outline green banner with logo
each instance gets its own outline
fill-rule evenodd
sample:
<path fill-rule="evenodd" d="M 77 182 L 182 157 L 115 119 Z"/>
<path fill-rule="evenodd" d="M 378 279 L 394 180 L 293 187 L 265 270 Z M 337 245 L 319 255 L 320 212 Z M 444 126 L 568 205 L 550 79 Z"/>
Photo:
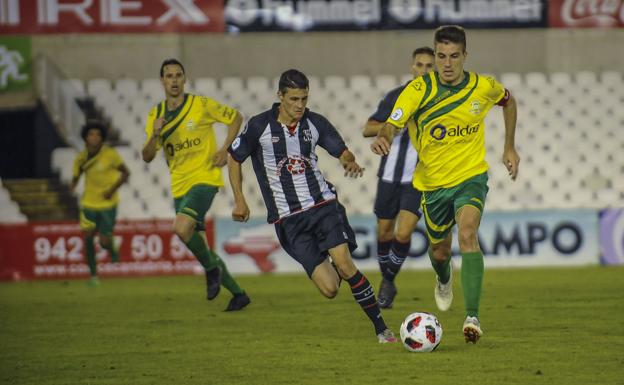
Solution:
<path fill-rule="evenodd" d="M 32 70 L 31 41 L 30 37 L 16 36 L 0 36 L 0 93 L 25 90 L 30 88 L 32 84 Z"/>

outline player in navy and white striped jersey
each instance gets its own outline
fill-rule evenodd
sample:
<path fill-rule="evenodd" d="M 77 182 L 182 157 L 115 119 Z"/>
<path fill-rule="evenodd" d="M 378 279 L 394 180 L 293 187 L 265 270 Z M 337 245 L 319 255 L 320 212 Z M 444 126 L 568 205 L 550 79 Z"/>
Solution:
<path fill-rule="evenodd" d="M 281 74 L 278 94 L 280 102 L 273 105 L 271 109 L 251 118 L 243 131 L 230 146 L 229 174 L 235 200 L 232 216 L 235 221 L 245 221 L 249 218 L 250 212 L 243 194 L 241 163 L 250 157 L 268 212 L 268 223 L 274 223 L 277 235 L 284 250 L 302 265 L 310 278 L 325 297 L 332 298 L 337 295 L 341 277 L 349 283 L 354 297 L 373 324 L 379 343 L 396 342 L 396 339 L 383 320 L 373 289 L 366 277 L 354 265 L 351 253 L 357 246 L 354 233 L 348 222 L 344 207 L 339 203 L 333 186 L 325 180 L 317 165 L 316 145 L 324 148 L 329 154 L 338 159 L 345 171 L 345 176 L 356 177 L 361 176 L 364 170 L 358 164 L 334 126 L 324 117 L 307 109 L 309 81 L 303 73 L 291 69 Z M 330 255 L 334 265 L 328 260 Z"/>
<path fill-rule="evenodd" d="M 412 186 L 412 177 L 418 158 L 417 152 L 411 144 L 407 126 L 395 135 L 388 155 L 382 157 L 378 173 L 378 184 L 374 210 L 377 217 L 378 226 L 377 239 L 378 260 L 382 276 L 378 299 L 381 308 L 390 308 L 397 292 L 394 280 L 407 256 L 411 245 L 411 236 L 421 215 L 420 208 L 421 193 Z M 376 112 L 371 115 L 364 128 L 363 134 L 366 138 L 376 136 L 390 115 L 397 98 L 409 82 L 388 92 L 379 104 Z M 415 78 L 431 71 L 433 67 L 434 53 L 430 47 L 422 47 L 415 50 L 412 55 L 411 72 Z M 411 120 L 409 124 L 415 124 Z"/>

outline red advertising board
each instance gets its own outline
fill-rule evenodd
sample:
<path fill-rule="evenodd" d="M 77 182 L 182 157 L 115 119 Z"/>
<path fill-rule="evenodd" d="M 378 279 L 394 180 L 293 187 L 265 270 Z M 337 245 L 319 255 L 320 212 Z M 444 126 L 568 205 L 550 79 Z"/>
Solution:
<path fill-rule="evenodd" d="M 624 27 L 624 0 L 549 0 L 549 26 L 559 28 L 620 28 Z"/>
<path fill-rule="evenodd" d="M 217 32 L 224 32 L 223 0 L 0 0 L 0 34 L 91 33 L 118 33 Z"/>
<path fill-rule="evenodd" d="M 32 223 L 16 225 L 0 224 L 0 280 L 77 278 L 90 276 L 85 257 L 84 240 L 78 223 L 70 222 L 61 223 Z M 143 221 L 118 221 L 115 228 L 115 240 L 120 250 L 120 261 L 113 264 L 106 250 L 96 247 L 99 276 L 173 275 L 201 273 L 201 267 L 192 254 L 173 232 L 171 220 L 147 220 Z M 214 233 L 214 223 L 210 220 L 205 224 L 209 243 L 213 245 Z"/>

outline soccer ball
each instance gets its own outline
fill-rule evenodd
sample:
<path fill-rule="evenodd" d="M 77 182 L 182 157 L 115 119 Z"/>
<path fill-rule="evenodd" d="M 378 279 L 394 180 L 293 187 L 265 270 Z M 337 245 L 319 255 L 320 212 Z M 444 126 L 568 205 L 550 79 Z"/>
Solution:
<path fill-rule="evenodd" d="M 441 342 L 442 334 L 442 327 L 436 316 L 432 314 L 424 312 L 415 312 L 406 317 L 400 328 L 400 336 L 404 346 L 408 350 L 412 352 L 430 352 L 436 349 Z"/>

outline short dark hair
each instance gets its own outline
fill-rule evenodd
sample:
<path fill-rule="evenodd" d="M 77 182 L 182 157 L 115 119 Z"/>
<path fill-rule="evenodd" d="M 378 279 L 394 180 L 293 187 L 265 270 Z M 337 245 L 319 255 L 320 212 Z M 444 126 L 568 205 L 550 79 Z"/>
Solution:
<path fill-rule="evenodd" d="M 420 47 L 414 50 L 412 54 L 412 59 L 416 58 L 414 57 L 421 54 L 426 54 L 431 56 L 435 56 L 434 51 L 433 49 L 427 46 L 422 46 L 424 47 Z"/>
<path fill-rule="evenodd" d="M 164 67 L 168 65 L 177 65 L 181 67 L 183 75 L 184 73 L 185 75 L 185 71 L 184 67 L 181 62 L 174 58 L 170 58 L 165 60 L 164 60 L 160 68 L 160 77 L 162 78 L 164 75 Z"/>
<path fill-rule="evenodd" d="M 434 43 L 449 43 L 449 42 L 463 45 L 463 50 L 466 51 L 466 35 L 463 27 L 456 25 L 444 25 L 446 26 L 441 26 L 436 29 L 434 37 Z"/>
<path fill-rule="evenodd" d="M 106 140 L 108 131 L 107 128 L 102 122 L 98 121 L 88 121 L 82 126 L 81 131 L 81 136 L 83 140 L 86 140 L 89 131 L 93 129 L 99 130 L 103 141 Z"/>
<path fill-rule="evenodd" d="M 279 91 L 283 94 L 285 93 L 287 88 L 302 89 L 309 89 L 309 83 L 308 79 L 305 74 L 295 69 L 289 69 L 281 74 L 278 87 Z"/>

